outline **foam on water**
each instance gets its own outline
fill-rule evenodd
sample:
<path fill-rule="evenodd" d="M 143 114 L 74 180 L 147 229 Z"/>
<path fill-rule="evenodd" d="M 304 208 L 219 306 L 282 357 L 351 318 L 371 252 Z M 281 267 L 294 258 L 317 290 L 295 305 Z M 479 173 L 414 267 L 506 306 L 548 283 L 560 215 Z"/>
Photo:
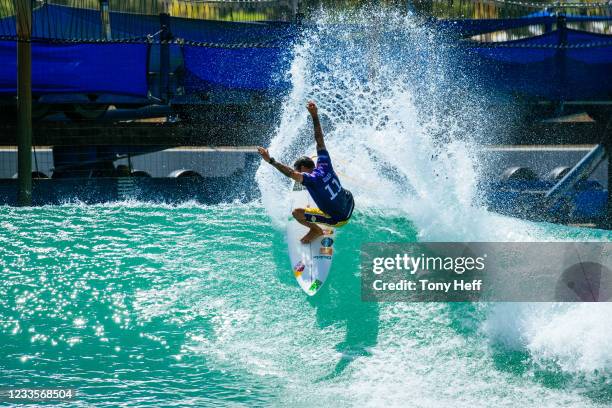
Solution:
<path fill-rule="evenodd" d="M 297 46 L 290 73 L 293 89 L 286 101 L 280 125 L 269 147 L 271 155 L 290 164 L 298 155 L 315 153 L 312 128 L 305 109 L 306 100 L 313 99 L 318 103 L 328 147 L 343 184 L 353 192 L 358 211 L 399 209 L 417 224 L 422 240 L 532 240 L 540 231 L 535 225 L 490 214 L 479 207 L 476 191 L 478 169 L 474 160 L 474 147 L 486 118 L 477 96 L 466 89 L 467 79 L 450 73 L 451 57 L 438 36 L 428 28 L 416 24 L 412 18 L 378 10 L 369 10 L 360 14 L 334 16 L 322 15 L 317 26 L 305 32 L 303 41 Z M 264 204 L 278 225 L 286 219 L 287 180 L 268 165 L 259 167 L 257 178 Z"/>
<path fill-rule="evenodd" d="M 493 309 L 484 327 L 492 343 L 511 349 L 528 351 L 535 361 L 543 367 L 552 367 L 566 372 L 591 376 L 597 374 L 612 374 L 612 304 L 585 304 L 499 304 Z"/>

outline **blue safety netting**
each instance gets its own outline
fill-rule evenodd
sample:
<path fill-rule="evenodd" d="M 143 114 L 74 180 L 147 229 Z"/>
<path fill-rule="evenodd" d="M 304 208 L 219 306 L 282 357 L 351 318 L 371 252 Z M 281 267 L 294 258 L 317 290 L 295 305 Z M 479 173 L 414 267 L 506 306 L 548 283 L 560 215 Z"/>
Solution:
<path fill-rule="evenodd" d="M 147 82 L 147 63 L 148 45 L 135 43 L 87 43 L 75 44 L 41 43 L 34 42 L 32 46 L 32 88 L 34 94 L 67 93 L 103 93 L 146 97 L 148 91 Z M 0 94 L 15 94 L 17 81 L 17 56 L 16 43 L 12 41 L 0 41 Z"/>
<path fill-rule="evenodd" d="M 542 35 L 519 40 L 496 43 L 482 43 L 470 42 L 465 49 L 468 67 L 481 85 L 503 92 L 520 94 L 556 100 L 599 99 L 612 99 L 612 36 L 562 28 Z"/>

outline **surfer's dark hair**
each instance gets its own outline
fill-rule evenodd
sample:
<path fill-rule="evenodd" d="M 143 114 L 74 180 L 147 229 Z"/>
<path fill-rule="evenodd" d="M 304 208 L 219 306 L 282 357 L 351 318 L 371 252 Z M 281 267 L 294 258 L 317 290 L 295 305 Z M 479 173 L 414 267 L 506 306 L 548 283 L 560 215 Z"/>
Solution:
<path fill-rule="evenodd" d="M 299 169 L 303 166 L 309 169 L 313 169 L 315 168 L 315 164 L 313 160 L 309 157 L 307 156 L 303 156 L 299 158 L 294 162 L 294 169 L 298 170 Z"/>

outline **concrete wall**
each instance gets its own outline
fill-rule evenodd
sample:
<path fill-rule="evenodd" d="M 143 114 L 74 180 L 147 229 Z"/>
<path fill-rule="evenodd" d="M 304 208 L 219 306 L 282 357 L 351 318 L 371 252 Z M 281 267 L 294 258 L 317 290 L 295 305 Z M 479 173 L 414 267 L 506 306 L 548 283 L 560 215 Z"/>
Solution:
<path fill-rule="evenodd" d="M 228 177 L 246 169 L 248 161 L 253 159 L 256 154 L 254 148 L 220 148 L 195 147 L 191 148 L 177 148 L 131 157 L 132 167 L 137 170 L 143 170 L 155 177 L 166 177 L 175 170 L 185 169 L 194 170 L 204 177 Z M 17 172 L 17 150 L 13 147 L 0 147 L 0 179 L 12 178 Z M 38 162 L 38 169 L 48 176 L 52 175 L 54 166 L 52 148 L 38 148 L 33 156 L 32 165 L 34 171 Z M 115 165 L 128 164 L 128 159 L 115 160 Z"/>
<path fill-rule="evenodd" d="M 145 171 L 154 177 L 167 177 L 172 171 L 182 169 L 194 170 L 205 178 L 229 177 L 249 168 L 248 163 L 258 159 L 253 147 L 234 148 L 182 147 L 133 157 L 131 161 L 134 169 Z M 513 166 L 530 167 L 541 177 L 557 166 L 574 166 L 593 146 L 581 146 L 515 147 L 517 146 L 486 148 L 479 155 L 479 163 L 485 176 L 491 180 L 497 180 L 506 168 Z M 12 147 L 0 147 L 0 178 L 11 178 L 17 173 L 17 150 Z M 33 156 L 33 169 L 37 161 L 39 170 L 50 176 L 53 168 L 52 150 L 48 148 L 38 148 Z M 603 162 L 591 177 L 607 187 L 607 162 Z M 115 165 L 128 163 L 127 159 L 115 160 Z"/>
<path fill-rule="evenodd" d="M 516 166 L 529 167 L 533 170 L 542 178 L 550 171 L 556 167 L 561 166 L 567 166 L 572 167 L 595 146 L 579 146 L 565 147 L 559 146 L 535 147 L 498 147 L 485 149 L 479 154 L 482 171 L 486 178 L 492 181 L 498 179 L 506 168 Z M 598 181 L 602 186 L 607 187 L 607 172 L 608 167 L 607 160 L 604 160 L 591 176 L 591 179 Z"/>

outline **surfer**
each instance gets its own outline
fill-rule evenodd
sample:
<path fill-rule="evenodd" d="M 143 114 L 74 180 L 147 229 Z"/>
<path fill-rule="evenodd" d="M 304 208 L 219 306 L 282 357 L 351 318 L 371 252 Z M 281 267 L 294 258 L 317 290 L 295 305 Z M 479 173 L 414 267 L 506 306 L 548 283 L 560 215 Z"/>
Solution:
<path fill-rule="evenodd" d="M 319 118 L 317 106 L 312 100 L 307 103 L 307 109 L 311 116 L 313 121 L 317 153 L 316 167 L 313 160 L 307 156 L 302 156 L 295 161 L 293 168 L 276 161 L 273 157 L 270 157 L 268 150 L 262 147 L 257 148 L 264 161 L 269 163 L 283 174 L 304 185 L 319 208 L 298 208 L 293 210 L 292 215 L 299 223 L 309 228 L 309 232 L 300 241 L 306 244 L 324 234 L 318 223 L 339 227 L 346 224 L 351 217 L 354 207 L 354 202 L 351 192 L 341 186 L 339 179 L 332 166 L 331 159 L 324 142 L 324 137 Z"/>

